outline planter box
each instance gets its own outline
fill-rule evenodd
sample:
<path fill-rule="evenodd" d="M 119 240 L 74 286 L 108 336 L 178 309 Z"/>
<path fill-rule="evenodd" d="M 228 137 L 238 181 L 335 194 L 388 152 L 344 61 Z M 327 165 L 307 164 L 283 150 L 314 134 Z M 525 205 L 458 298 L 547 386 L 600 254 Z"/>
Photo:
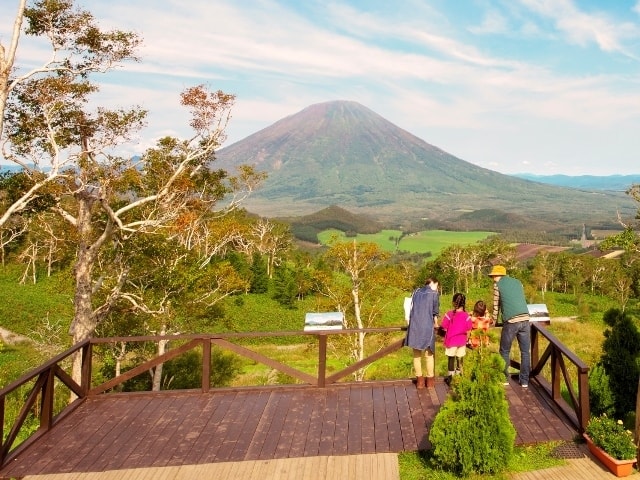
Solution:
<path fill-rule="evenodd" d="M 591 453 L 617 477 L 624 477 L 631 474 L 633 465 L 636 461 L 636 459 L 626 460 L 618 460 L 610 456 L 603 450 L 595 445 L 587 434 L 583 434 L 583 436 Z"/>

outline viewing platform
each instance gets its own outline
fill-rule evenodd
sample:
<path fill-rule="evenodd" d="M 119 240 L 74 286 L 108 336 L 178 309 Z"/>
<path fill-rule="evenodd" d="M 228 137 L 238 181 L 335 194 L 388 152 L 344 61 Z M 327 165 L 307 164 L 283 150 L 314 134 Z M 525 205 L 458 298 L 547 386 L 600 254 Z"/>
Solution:
<path fill-rule="evenodd" d="M 272 365 L 278 363 L 233 342 L 232 336 L 207 335 L 181 337 L 180 346 L 98 386 L 91 383 L 92 346 L 115 339 L 93 339 L 78 345 L 0 391 L 5 420 L 6 399 L 11 393 L 31 386 L 30 394 L 24 396 L 23 414 L 3 436 L 3 465 L 0 469 L 0 478 L 19 478 L 31 475 L 124 471 L 235 462 L 255 462 L 285 459 L 381 454 L 430 449 L 428 438 L 430 426 L 450 391 L 440 377 L 434 389 L 418 390 L 410 379 L 358 382 L 337 381 L 353 371 L 353 366 L 328 376 L 324 370 L 326 350 L 321 346 L 332 333 L 317 334 L 320 369 L 316 378 L 300 371 L 297 375 L 306 378 L 307 384 L 232 388 L 211 388 L 208 384 L 211 345 L 215 344 Z M 584 404 L 587 368 L 541 326 L 534 326 L 532 348 L 533 370 L 529 389 L 521 388 L 515 379 L 505 389 L 512 421 L 517 431 L 516 444 L 529 444 L 552 441 L 572 441 L 583 428 L 585 409 L 588 419 L 588 403 Z M 194 348 L 203 349 L 203 384 L 201 389 L 118 393 L 113 388 L 120 382 Z M 60 366 L 77 351 L 82 352 L 84 378 L 77 385 Z M 21 425 L 36 410 L 41 428 L 15 448 L 11 448 Z M 560 394 L 560 385 L 564 378 L 580 386 L 574 406 L 567 405 Z M 73 391 L 79 398 L 54 414 L 54 396 L 60 396 L 60 392 Z M 401 347 L 397 341 L 358 364 L 371 362 Z M 154 337 L 139 337 L 128 341 L 158 340 Z M 289 366 L 278 365 L 292 375 L 297 371 Z"/>

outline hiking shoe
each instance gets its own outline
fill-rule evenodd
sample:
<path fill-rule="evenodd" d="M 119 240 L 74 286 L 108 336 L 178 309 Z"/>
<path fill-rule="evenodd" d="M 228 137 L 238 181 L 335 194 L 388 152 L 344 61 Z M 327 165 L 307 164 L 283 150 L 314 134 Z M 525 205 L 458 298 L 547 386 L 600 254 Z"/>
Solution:
<path fill-rule="evenodd" d="M 528 388 L 528 384 L 527 383 L 523 383 L 522 385 L 521 383 L 522 388 Z"/>

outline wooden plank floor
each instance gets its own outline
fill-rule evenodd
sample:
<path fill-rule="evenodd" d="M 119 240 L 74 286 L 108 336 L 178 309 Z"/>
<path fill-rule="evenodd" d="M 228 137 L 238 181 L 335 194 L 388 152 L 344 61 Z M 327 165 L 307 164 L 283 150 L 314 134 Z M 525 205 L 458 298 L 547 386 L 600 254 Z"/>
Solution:
<path fill-rule="evenodd" d="M 312 387 L 270 387 L 239 389 L 217 389 L 208 393 L 180 392 L 145 393 L 121 395 L 111 394 L 90 398 L 29 448 L 0 471 L 0 478 L 59 473 L 107 471 L 291 458 L 353 455 L 423 450 L 430 447 L 428 440 L 429 427 L 448 393 L 448 387 L 439 379 L 435 389 L 417 390 L 410 380 L 387 382 L 342 384 L 323 389 Z M 506 389 L 512 419 L 517 431 L 516 443 L 521 444 L 573 439 L 576 433 L 566 419 L 537 392 L 534 386 L 524 390 L 513 381 Z"/>
<path fill-rule="evenodd" d="M 178 480 L 205 479 L 228 480 L 265 480 L 269 479 L 286 480 L 323 480 L 327 479 L 358 480 L 365 478 L 369 480 L 399 480 L 399 468 L 397 454 L 393 453 L 384 454 L 367 454 L 343 456 L 324 456 L 233 462 L 227 462 L 192 465 L 116 470 L 101 472 L 79 472 L 36 475 L 29 475 L 20 480 Z"/>

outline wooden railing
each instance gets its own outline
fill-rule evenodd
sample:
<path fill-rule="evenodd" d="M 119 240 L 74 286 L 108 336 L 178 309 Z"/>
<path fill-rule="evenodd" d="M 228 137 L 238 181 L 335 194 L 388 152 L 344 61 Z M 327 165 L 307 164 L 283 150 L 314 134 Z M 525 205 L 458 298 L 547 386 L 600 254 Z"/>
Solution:
<path fill-rule="evenodd" d="M 362 368 L 402 348 L 404 335 L 367 357 L 329 375 L 327 364 L 327 349 L 329 336 L 352 334 L 362 332 L 368 334 L 399 334 L 407 327 L 392 328 L 336 330 L 305 332 L 263 332 L 160 336 L 93 338 L 77 344 L 0 390 L 0 424 L 1 430 L 0 466 L 4 465 L 90 397 L 116 391 L 123 383 L 189 351 L 200 350 L 202 359 L 200 375 L 201 381 L 198 391 L 206 392 L 210 390 L 211 352 L 214 345 L 275 369 L 292 377 L 305 384 L 322 388 L 335 383 Z M 532 327 L 532 380 L 536 381 L 582 433 L 589 419 L 588 367 L 545 328 L 534 323 Z M 171 349 L 130 369 L 118 376 L 94 385 L 95 345 L 125 342 L 156 342 L 161 340 L 170 340 Z M 242 345 L 251 339 L 308 335 L 317 342 L 317 375 L 297 369 Z M 77 353 L 81 355 L 81 382 L 75 382 L 68 371 L 72 357 Z M 7 416 L 8 397 L 17 396 L 13 411 L 20 409 L 14 419 Z M 576 394 L 567 364 L 576 366 L 578 390 Z M 15 442 L 24 426 L 34 430 L 22 441 Z M 570 406 L 562 398 L 562 384 L 570 394 Z M 546 350 L 540 355 L 541 339 L 546 339 Z M 543 377 L 550 370 L 550 380 Z M 70 396 L 76 397 L 69 403 Z"/>
<path fill-rule="evenodd" d="M 401 348 L 404 335 L 371 355 L 328 376 L 327 359 L 328 337 L 335 335 L 344 335 L 357 333 L 374 334 L 395 334 L 405 331 L 406 327 L 328 330 L 308 332 L 262 332 L 161 336 L 92 338 L 77 344 L 0 390 L 0 422 L 2 443 L 0 450 L 0 466 L 4 465 L 21 451 L 34 442 L 76 408 L 89 397 L 113 391 L 123 383 L 189 351 L 200 350 L 202 355 L 200 392 L 210 391 L 211 350 L 214 345 L 270 367 L 288 375 L 306 384 L 322 388 L 334 383 Z M 102 344 L 114 344 L 122 342 L 158 342 L 165 339 L 175 347 L 130 369 L 118 376 L 96 385 L 93 384 L 94 346 Z M 254 338 L 286 337 L 299 336 L 315 337 L 318 351 L 316 376 L 295 368 L 241 345 L 243 341 Z M 82 361 L 80 384 L 64 369 L 71 367 L 71 358 L 80 353 Z M 7 418 L 8 399 L 11 395 L 18 396 L 16 400 L 20 412 L 14 418 Z M 15 443 L 22 428 L 32 428 L 35 421 L 35 430 L 24 441 Z M 76 398 L 69 403 L 70 396 Z M 5 422 L 11 425 L 5 429 Z"/>
<path fill-rule="evenodd" d="M 580 434 L 584 432 L 590 416 L 588 376 L 589 367 L 543 326 L 533 322 L 531 329 L 531 377 L 543 388 L 553 401 L 573 423 Z M 564 399 L 562 392 L 564 388 L 568 395 L 568 401 Z M 542 343 L 546 343 L 546 348 L 540 353 Z M 545 378 L 546 373 L 550 378 Z"/>

